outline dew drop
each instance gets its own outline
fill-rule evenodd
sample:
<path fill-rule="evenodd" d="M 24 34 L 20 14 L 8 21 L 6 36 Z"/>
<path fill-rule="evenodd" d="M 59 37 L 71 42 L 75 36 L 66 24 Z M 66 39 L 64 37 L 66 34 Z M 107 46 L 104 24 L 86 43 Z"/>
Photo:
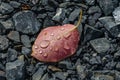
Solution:
<path fill-rule="evenodd" d="M 43 48 L 47 48 L 49 46 L 50 42 L 49 40 L 44 40 L 40 43 L 40 47 Z"/>
<path fill-rule="evenodd" d="M 54 34 L 52 33 L 49 35 L 54 36 Z"/>
<path fill-rule="evenodd" d="M 52 50 L 52 47 L 50 47 L 50 50 Z"/>
<path fill-rule="evenodd" d="M 37 49 L 39 47 L 35 45 L 34 48 Z"/>
<path fill-rule="evenodd" d="M 58 51 L 58 47 L 55 47 L 55 51 Z"/>
<path fill-rule="evenodd" d="M 66 29 L 65 28 L 61 28 L 62 31 Z"/>
<path fill-rule="evenodd" d="M 64 34 L 65 39 L 66 38 L 69 38 L 71 36 L 71 32 Z"/>
<path fill-rule="evenodd" d="M 46 53 L 44 53 L 43 56 L 45 58 L 47 58 L 48 54 Z"/>
<path fill-rule="evenodd" d="M 59 36 L 57 36 L 57 40 L 58 40 L 62 37 Z"/>
<path fill-rule="evenodd" d="M 39 53 L 42 54 L 42 51 L 40 49 Z"/>
<path fill-rule="evenodd" d="M 69 50 L 70 48 L 67 43 L 65 43 L 64 48 L 65 49 Z"/>

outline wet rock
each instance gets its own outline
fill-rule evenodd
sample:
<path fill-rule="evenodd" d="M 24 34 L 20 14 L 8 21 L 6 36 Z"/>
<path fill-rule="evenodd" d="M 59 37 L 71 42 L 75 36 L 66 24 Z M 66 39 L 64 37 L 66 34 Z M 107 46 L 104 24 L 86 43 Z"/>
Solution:
<path fill-rule="evenodd" d="M 50 80 L 49 74 L 47 73 L 45 73 L 41 79 L 42 80 Z"/>
<path fill-rule="evenodd" d="M 31 49 L 30 49 L 26 47 L 22 47 L 22 54 L 27 55 L 29 55 L 31 53 Z"/>
<path fill-rule="evenodd" d="M 0 51 L 7 49 L 9 45 L 9 41 L 5 36 L 1 36 L 0 34 Z"/>
<path fill-rule="evenodd" d="M 55 25 L 53 21 L 49 19 L 52 19 L 48 17 L 47 16 L 44 20 L 43 27 L 44 28 L 51 26 L 54 26 Z"/>
<path fill-rule="evenodd" d="M 6 30 L 2 24 L 0 22 L 0 34 L 5 34 Z"/>
<path fill-rule="evenodd" d="M 37 4 L 39 0 L 30 0 L 33 4 Z"/>
<path fill-rule="evenodd" d="M 100 10 L 99 6 L 92 6 L 92 8 L 91 6 L 87 12 L 88 14 L 99 13 L 102 11 Z"/>
<path fill-rule="evenodd" d="M 6 80 L 5 73 L 5 72 L 0 70 L 0 80 Z"/>
<path fill-rule="evenodd" d="M 89 5 L 94 5 L 95 4 L 95 0 L 85 0 L 85 2 Z"/>
<path fill-rule="evenodd" d="M 10 30 L 14 28 L 13 25 L 13 21 L 10 19 L 9 19 L 5 21 L 0 21 L 0 22 L 6 30 Z"/>
<path fill-rule="evenodd" d="M 94 39 L 99 38 L 103 36 L 103 32 L 102 32 L 99 30 L 91 26 L 86 24 L 85 27 L 84 38 L 84 42 L 86 42 Z"/>
<path fill-rule="evenodd" d="M 119 70 L 120 70 L 120 63 L 119 61 L 116 65 L 116 69 Z"/>
<path fill-rule="evenodd" d="M 116 80 L 120 80 L 120 72 L 119 71 L 115 71 L 116 78 L 114 79 Z"/>
<path fill-rule="evenodd" d="M 44 73 L 44 69 L 40 67 L 33 75 L 32 78 L 32 80 L 40 80 L 42 77 Z"/>
<path fill-rule="evenodd" d="M 27 34 L 31 35 L 37 33 L 40 29 L 41 25 L 37 19 L 36 20 L 35 14 L 31 11 L 22 11 L 20 12 L 19 12 L 13 15 L 13 20 L 15 24 L 15 28 L 16 30 L 21 32 Z"/>
<path fill-rule="evenodd" d="M 71 11 L 71 15 L 70 13 L 68 20 L 71 22 L 74 22 L 77 17 L 79 16 L 80 10 L 81 9 L 76 9 L 72 12 Z"/>
<path fill-rule="evenodd" d="M 120 57 L 120 50 L 118 50 L 115 54 L 114 52 L 114 57 L 115 59 L 119 59 Z"/>
<path fill-rule="evenodd" d="M 20 36 L 19 32 L 15 31 L 10 31 L 10 32 L 7 36 L 9 39 L 17 42 L 20 42 Z"/>
<path fill-rule="evenodd" d="M 116 23 L 119 24 L 120 24 L 120 15 L 119 17 L 120 13 L 120 7 L 119 7 L 115 8 L 115 10 L 113 12 L 113 16 L 114 18 Z"/>
<path fill-rule="evenodd" d="M 14 8 L 19 8 L 21 4 L 19 2 L 15 1 L 10 1 L 9 4 Z"/>
<path fill-rule="evenodd" d="M 116 7 L 118 3 L 118 0 L 97 0 L 97 1 L 99 4 L 105 15 L 108 15 L 112 13 L 112 12 Z"/>
<path fill-rule="evenodd" d="M 96 53 L 105 53 L 107 50 L 108 52 L 108 50 L 110 47 L 110 42 L 105 38 L 99 38 L 97 39 L 91 40 L 90 43 L 93 48 L 98 52 Z"/>
<path fill-rule="evenodd" d="M 100 56 L 96 56 L 96 57 L 91 58 L 89 62 L 89 63 L 93 65 L 98 64 L 98 65 L 102 63 L 101 60 Z"/>
<path fill-rule="evenodd" d="M 55 78 L 55 79 L 66 80 L 67 76 L 68 76 L 66 72 L 57 72 L 54 74 Z"/>
<path fill-rule="evenodd" d="M 105 65 L 104 69 L 113 70 L 115 68 L 116 62 L 112 61 L 110 61 Z"/>
<path fill-rule="evenodd" d="M 54 6 L 54 8 L 57 8 L 59 5 L 57 1 L 53 0 L 48 0 L 48 2 L 50 6 Z"/>
<path fill-rule="evenodd" d="M 13 61 L 16 59 L 17 59 L 18 52 L 16 50 L 9 48 L 7 54 L 7 60 L 8 62 Z"/>
<path fill-rule="evenodd" d="M 5 69 L 4 65 L 0 62 L 0 70 L 5 70 Z"/>
<path fill-rule="evenodd" d="M 3 59 L 5 59 L 7 56 L 7 54 L 5 53 L 0 53 L 0 60 Z"/>
<path fill-rule="evenodd" d="M 59 22 L 63 21 L 65 17 L 66 10 L 63 8 L 58 8 L 56 12 L 55 16 L 53 16 L 52 20 Z"/>
<path fill-rule="evenodd" d="M 60 68 L 64 68 L 69 69 L 73 69 L 73 66 L 71 62 L 65 61 L 61 61 L 61 63 L 60 61 L 58 65 L 59 67 Z"/>
<path fill-rule="evenodd" d="M 31 47 L 31 42 L 29 36 L 25 35 L 21 35 L 21 41 L 25 47 Z"/>
<path fill-rule="evenodd" d="M 7 3 L 2 2 L 0 5 L 0 13 L 5 14 L 11 13 L 14 9 L 12 6 Z"/>
<path fill-rule="evenodd" d="M 25 72 L 24 68 L 25 70 L 24 66 L 24 62 L 20 60 L 15 60 L 17 61 L 11 62 L 6 63 L 6 79 L 9 80 L 24 80 L 25 74 L 24 76 Z"/>

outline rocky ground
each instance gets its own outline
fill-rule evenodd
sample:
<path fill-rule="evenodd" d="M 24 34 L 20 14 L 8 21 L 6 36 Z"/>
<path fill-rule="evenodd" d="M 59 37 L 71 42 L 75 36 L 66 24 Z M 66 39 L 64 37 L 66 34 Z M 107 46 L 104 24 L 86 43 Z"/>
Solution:
<path fill-rule="evenodd" d="M 120 80 L 120 25 L 120 1 L 118 0 L 0 0 L 0 80 Z M 81 38 L 78 49 L 77 48 L 76 54 L 66 59 L 56 63 L 44 63 L 37 60 L 32 57 L 31 56 L 31 48 L 37 36 L 42 29 L 50 26 L 61 25 L 68 23 L 75 24 L 78 20 L 80 9 L 84 10 L 83 11 L 82 23 L 79 27 L 79 30 L 81 34 Z"/>

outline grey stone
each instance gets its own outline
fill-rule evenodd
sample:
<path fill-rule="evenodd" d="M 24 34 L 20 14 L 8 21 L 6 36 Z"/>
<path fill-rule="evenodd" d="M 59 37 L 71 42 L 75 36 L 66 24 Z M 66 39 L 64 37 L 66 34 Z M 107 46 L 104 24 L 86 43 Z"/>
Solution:
<path fill-rule="evenodd" d="M 2 2 L 0 5 L 0 13 L 5 14 L 11 13 L 14 9 L 12 6 L 7 3 Z"/>
<path fill-rule="evenodd" d="M 85 0 L 88 5 L 94 5 L 95 4 L 95 0 Z"/>
<path fill-rule="evenodd" d="M 18 31 L 10 31 L 10 32 L 7 36 L 9 39 L 17 42 L 20 42 L 20 35 Z"/>
<path fill-rule="evenodd" d="M 6 30 L 2 24 L 0 22 L 0 34 L 5 34 Z"/>
<path fill-rule="evenodd" d="M 114 57 L 115 59 L 119 59 L 120 57 L 120 50 L 118 50 L 115 54 L 114 52 Z"/>
<path fill-rule="evenodd" d="M 63 8 L 58 8 L 56 12 L 55 16 L 53 16 L 52 20 L 59 22 L 63 21 L 65 17 L 66 10 Z"/>
<path fill-rule="evenodd" d="M 44 73 L 44 70 L 41 68 L 40 68 L 33 74 L 32 79 L 33 80 L 41 80 L 42 77 Z"/>
<path fill-rule="evenodd" d="M 105 15 L 107 15 L 111 14 L 113 10 L 117 7 L 118 1 L 119 0 L 97 0 L 97 1 L 99 4 Z"/>
<path fill-rule="evenodd" d="M 119 70 L 120 70 L 120 63 L 119 61 L 116 65 L 116 69 Z"/>
<path fill-rule="evenodd" d="M 20 3 L 16 1 L 10 1 L 9 3 L 12 7 L 17 8 L 19 8 L 21 4 L 22 3 Z"/>
<path fill-rule="evenodd" d="M 0 51 L 7 49 L 9 45 L 9 41 L 5 36 L 1 36 L 0 34 Z"/>
<path fill-rule="evenodd" d="M 92 6 L 92 8 L 91 6 L 87 12 L 88 14 L 99 13 L 101 12 L 101 8 L 100 10 L 99 6 Z"/>
<path fill-rule="evenodd" d="M 5 72 L 0 70 L 0 80 L 6 80 Z"/>
<path fill-rule="evenodd" d="M 91 40 L 90 43 L 93 48 L 98 52 L 96 53 L 105 53 L 107 50 L 108 52 L 108 50 L 110 47 L 110 42 L 105 38 L 99 38 L 97 39 Z"/>
<path fill-rule="evenodd" d="M 73 66 L 71 62 L 67 61 L 60 61 L 58 65 L 60 68 L 73 69 Z"/>
<path fill-rule="evenodd" d="M 24 73 L 25 75 L 25 71 L 24 62 L 20 60 L 15 60 L 17 61 L 11 62 L 6 63 L 6 79 L 9 80 L 24 80 L 25 76 Z"/>
<path fill-rule="evenodd" d="M 17 13 L 13 15 L 13 20 L 15 24 L 15 28 L 16 30 L 26 34 L 32 35 L 36 33 L 40 30 L 41 26 L 41 25 L 38 20 L 37 21 L 35 14 L 31 11 L 29 11 L 25 10 L 27 11 L 22 11 Z"/>
<path fill-rule="evenodd" d="M 22 54 L 27 55 L 29 55 L 31 53 L 31 49 L 30 49 L 26 47 L 22 47 Z"/>
<path fill-rule="evenodd" d="M 96 57 L 91 58 L 89 62 L 89 63 L 93 65 L 98 64 L 98 65 L 102 63 L 101 60 L 100 56 L 96 56 Z"/>
<path fill-rule="evenodd" d="M 29 36 L 25 35 L 21 35 L 21 41 L 25 47 L 31 47 L 31 42 Z"/>
<path fill-rule="evenodd" d="M 56 80 L 57 78 L 61 80 L 66 80 L 67 76 L 68 76 L 66 72 L 56 72 L 54 75 Z"/>
<path fill-rule="evenodd" d="M 79 16 L 80 10 L 81 9 L 76 9 L 72 12 L 71 13 L 69 16 L 68 20 L 72 22 L 74 22 L 77 17 Z"/>
<path fill-rule="evenodd" d="M 13 61 L 16 59 L 17 59 L 18 52 L 16 50 L 9 48 L 7 52 L 7 60 L 8 62 Z"/>
<path fill-rule="evenodd" d="M 5 69 L 4 65 L 0 62 L 0 70 L 5 70 Z"/>
<path fill-rule="evenodd" d="M 113 16 L 115 20 L 116 23 L 119 24 L 120 24 L 120 7 L 119 7 L 115 8 L 115 10 L 113 12 Z"/>

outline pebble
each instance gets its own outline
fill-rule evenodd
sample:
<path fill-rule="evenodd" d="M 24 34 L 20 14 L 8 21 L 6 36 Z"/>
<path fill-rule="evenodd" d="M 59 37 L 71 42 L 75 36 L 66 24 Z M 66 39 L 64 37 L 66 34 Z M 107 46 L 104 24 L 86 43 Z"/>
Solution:
<path fill-rule="evenodd" d="M 12 12 L 14 9 L 12 6 L 7 3 L 2 2 L 0 5 L 0 13 L 4 14 L 8 14 Z"/>
<path fill-rule="evenodd" d="M 119 61 L 116 65 L 116 69 L 119 70 L 120 70 L 120 63 Z"/>
<path fill-rule="evenodd" d="M 0 80 L 6 80 L 5 72 L 0 70 Z"/>
<path fill-rule="evenodd" d="M 30 39 L 28 35 L 21 35 L 21 41 L 25 47 L 31 47 L 31 43 Z"/>
<path fill-rule="evenodd" d="M 85 2 L 89 5 L 94 5 L 95 4 L 95 0 L 85 0 Z"/>
<path fill-rule="evenodd" d="M 10 32 L 7 36 L 9 39 L 17 42 L 20 42 L 20 35 L 18 31 L 10 31 Z"/>
<path fill-rule="evenodd" d="M 14 8 L 19 8 L 21 4 L 22 3 L 20 3 L 16 1 L 10 1 L 9 4 Z"/>
<path fill-rule="evenodd" d="M 9 45 L 9 41 L 5 36 L 1 36 L 0 34 L 0 51 L 7 49 Z"/>
<path fill-rule="evenodd" d="M 99 2 L 100 7 L 105 15 L 110 15 L 112 12 L 116 7 L 118 3 L 118 0 L 97 0 L 98 4 Z"/>
<path fill-rule="evenodd" d="M 41 26 L 41 25 L 37 19 L 36 19 L 35 15 L 32 11 L 26 10 L 28 11 L 21 11 L 13 15 L 13 20 L 15 25 L 15 29 L 20 32 L 30 35 L 32 35 L 36 33 L 40 30 Z"/>
<path fill-rule="evenodd" d="M 119 7 L 115 8 L 115 10 L 113 12 L 113 16 L 115 20 L 116 23 L 119 24 L 120 24 L 120 7 Z"/>
<path fill-rule="evenodd" d="M 24 80 L 25 78 L 25 72 L 24 61 L 19 60 L 15 60 L 17 61 L 11 62 L 6 63 L 6 79 L 9 80 Z"/>
<path fill-rule="evenodd" d="M 21 50 L 22 54 L 26 55 L 30 55 L 31 51 L 32 50 L 26 47 L 22 47 L 22 52 Z"/>
<path fill-rule="evenodd" d="M 101 13 L 101 8 L 100 10 L 99 6 L 92 6 L 92 8 L 91 6 L 87 12 L 89 14 L 97 13 Z"/>
<path fill-rule="evenodd" d="M 93 48 L 98 52 L 96 53 L 104 53 L 109 50 L 110 46 L 110 42 L 105 38 L 99 38 L 97 39 L 91 40 L 90 43 Z"/>

